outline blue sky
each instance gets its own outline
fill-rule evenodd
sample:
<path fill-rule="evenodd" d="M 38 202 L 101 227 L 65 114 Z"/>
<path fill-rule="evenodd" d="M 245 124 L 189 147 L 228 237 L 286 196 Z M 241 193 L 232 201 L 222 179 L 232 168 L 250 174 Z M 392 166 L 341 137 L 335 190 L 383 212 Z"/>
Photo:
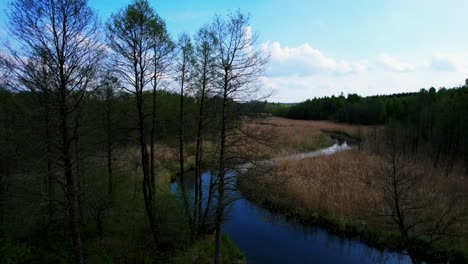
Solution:
<path fill-rule="evenodd" d="M 155 9 L 166 22 L 171 35 L 176 36 L 183 32 L 194 33 L 202 25 L 210 22 L 214 14 L 224 14 L 229 10 L 240 9 L 251 14 L 251 28 L 260 35 L 260 47 L 271 54 L 271 59 L 262 82 L 268 88 L 273 89 L 276 93 L 269 99 L 273 101 L 294 102 L 308 98 L 358 92 L 364 95 L 393 93 L 407 91 L 416 91 L 424 87 L 449 87 L 462 84 L 468 76 L 468 21 L 465 16 L 468 9 L 468 0 L 390 0 L 386 1 L 364 0 L 347 1 L 343 0 L 314 1 L 310 0 L 232 0 L 228 1 L 162 0 L 149 0 Z M 103 22 L 114 12 L 130 3 L 130 0 L 89 0 L 89 4 L 96 9 Z M 8 0 L 0 0 L 0 8 L 5 10 Z M 6 37 L 0 28 L 0 36 Z M 0 22 L 5 23 L 5 18 L 0 18 Z"/>

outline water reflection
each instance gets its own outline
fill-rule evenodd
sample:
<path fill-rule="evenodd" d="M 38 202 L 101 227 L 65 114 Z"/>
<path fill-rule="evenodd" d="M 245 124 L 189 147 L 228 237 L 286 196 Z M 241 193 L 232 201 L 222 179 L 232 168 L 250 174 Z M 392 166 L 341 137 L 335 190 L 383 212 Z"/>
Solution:
<path fill-rule="evenodd" d="M 382 251 L 369 247 L 361 242 L 336 236 L 317 226 L 306 226 L 287 219 L 281 215 L 270 212 L 242 198 L 233 205 L 230 213 L 224 225 L 224 231 L 228 233 L 233 240 L 247 255 L 248 263 L 411 263 L 407 256 L 389 251 Z"/>
<path fill-rule="evenodd" d="M 242 197 L 241 193 L 233 188 L 226 194 L 232 202 L 227 211 L 223 229 L 240 248 L 246 254 L 248 263 L 411 263 L 410 258 L 405 255 L 385 250 L 383 251 L 370 247 L 358 241 L 337 236 L 317 226 L 303 225 L 278 214 L 271 212 L 253 203 Z M 290 160 L 323 155 L 328 155 L 351 148 L 344 142 L 321 150 L 262 161 L 265 165 L 280 160 Z M 210 183 L 212 176 L 209 172 L 202 175 L 203 203 L 203 210 L 206 210 Z M 193 197 L 193 181 L 186 180 L 185 184 L 188 197 Z M 227 175 L 232 188 L 235 186 L 236 175 L 232 172 Z M 174 192 L 180 192 L 181 188 L 176 183 L 171 186 Z M 244 164 L 239 166 L 240 170 L 248 169 L 253 164 Z M 217 202 L 211 202 L 212 206 Z"/>

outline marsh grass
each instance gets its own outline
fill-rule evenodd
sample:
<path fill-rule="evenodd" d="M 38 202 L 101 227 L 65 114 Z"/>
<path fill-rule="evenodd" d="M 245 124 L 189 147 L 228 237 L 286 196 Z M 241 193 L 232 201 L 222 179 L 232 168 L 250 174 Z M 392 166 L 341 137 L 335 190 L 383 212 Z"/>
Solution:
<path fill-rule="evenodd" d="M 250 172 L 238 181 L 240 188 L 247 197 L 270 209 L 282 213 L 303 223 L 318 224 L 335 233 L 357 238 L 376 246 L 398 249 L 402 249 L 403 245 L 397 229 L 389 220 L 378 215 L 378 209 L 384 205 L 383 194 L 375 187 L 378 183 L 383 162 L 382 158 L 365 151 L 359 151 L 355 149 L 327 156 L 323 156 L 280 162 L 271 168 L 271 173 L 262 173 Z M 468 192 L 468 180 L 455 170 L 448 178 L 439 177 L 443 173 L 422 162 L 412 168 L 424 176 L 424 181 L 418 185 L 418 191 L 433 191 L 435 186 L 439 191 L 449 192 Z M 417 241 L 421 251 L 426 252 L 430 248 L 431 254 L 443 256 L 450 254 L 452 258 L 466 262 L 468 243 L 466 235 L 456 236 L 442 240 L 432 245 L 428 245 L 424 238 Z M 459 234 L 466 234 L 466 223 L 458 226 Z"/>
<path fill-rule="evenodd" d="M 332 155 L 280 163 L 271 176 L 276 178 L 283 177 L 287 187 L 287 192 L 296 197 L 301 206 L 308 208 L 313 208 L 322 213 L 336 217 L 346 217 L 355 216 L 363 206 L 362 201 L 366 200 L 368 194 L 364 179 L 370 175 L 375 168 L 376 161 L 372 157 L 354 150 Z"/>
<path fill-rule="evenodd" d="M 382 154 L 385 150 L 382 126 L 360 126 L 322 121 L 296 120 L 274 117 L 269 117 L 246 124 L 252 128 L 269 130 L 275 136 L 269 156 L 278 156 L 313 150 L 326 147 L 334 143 L 330 137 L 336 136 L 354 143 L 355 149 L 327 156 L 323 156 L 294 160 L 281 161 L 273 165 L 268 172 L 252 170 L 238 180 L 239 187 L 246 197 L 272 210 L 283 214 L 305 224 L 317 224 L 335 233 L 359 239 L 378 247 L 384 248 L 403 249 L 403 244 L 398 230 L 390 219 L 381 215 L 385 197 L 379 187 L 382 182 L 382 174 L 387 162 Z M 463 176 L 463 168 L 457 166 L 447 177 L 441 177 L 443 168 L 434 168 L 423 154 L 411 158 L 411 172 L 423 176 L 415 187 L 415 191 L 428 197 L 433 196 L 434 191 L 447 194 L 462 193 L 466 196 L 468 189 L 468 180 Z M 429 244 L 425 237 L 418 238 L 417 245 L 422 254 L 427 254 L 428 249 L 433 257 L 441 259 L 450 254 L 452 261 L 468 262 L 468 235 L 466 231 L 466 223 L 456 225 L 451 237 Z M 441 207 L 444 201 L 435 199 L 442 204 L 436 206 Z M 423 225 L 419 229 L 427 228 Z"/>
<path fill-rule="evenodd" d="M 357 137 L 361 132 L 364 136 L 370 134 L 372 130 L 379 126 L 360 126 L 342 123 L 338 123 L 329 121 L 303 120 L 294 120 L 285 118 L 277 117 L 268 117 L 263 120 L 262 123 L 268 125 L 279 127 L 288 127 L 293 130 L 288 130 L 294 132 L 297 128 L 313 128 L 318 129 L 324 131 L 340 131 L 346 133 L 347 135 Z"/>
<path fill-rule="evenodd" d="M 301 152 L 313 151 L 314 150 L 332 145 L 335 142 L 323 132 L 320 127 L 310 123 L 301 121 L 272 117 L 251 121 L 245 124 L 245 126 L 252 130 L 265 131 L 271 136 L 271 142 L 267 147 L 263 146 L 259 146 L 256 148 L 263 152 L 269 157 L 285 155 Z"/>

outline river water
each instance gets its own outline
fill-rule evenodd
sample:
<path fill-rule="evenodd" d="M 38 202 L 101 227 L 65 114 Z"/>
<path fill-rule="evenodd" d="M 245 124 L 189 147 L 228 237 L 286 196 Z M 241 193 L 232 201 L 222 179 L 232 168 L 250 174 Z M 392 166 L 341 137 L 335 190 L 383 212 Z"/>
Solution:
<path fill-rule="evenodd" d="M 399 253 L 386 250 L 382 251 L 367 245 L 359 241 L 338 236 L 327 231 L 317 226 L 306 226 L 287 219 L 283 215 L 271 212 L 244 198 L 239 191 L 234 190 L 230 192 L 229 197 L 233 198 L 232 202 L 227 211 L 226 218 L 222 228 L 245 254 L 247 258 L 247 263 L 261 264 L 265 263 L 412 263 L 409 257 Z M 330 155 L 334 153 L 351 149 L 346 143 L 341 144 L 337 143 L 331 147 L 312 152 L 304 153 L 263 161 L 263 163 L 272 163 L 279 159 L 283 160 L 298 159 L 322 155 Z M 208 192 L 210 174 L 206 173 L 202 175 L 204 194 Z M 177 184 L 173 184 L 173 191 L 177 190 Z M 194 183 L 186 183 L 188 189 Z M 243 168 L 251 166 L 244 163 Z M 230 176 L 235 180 L 233 172 Z"/>

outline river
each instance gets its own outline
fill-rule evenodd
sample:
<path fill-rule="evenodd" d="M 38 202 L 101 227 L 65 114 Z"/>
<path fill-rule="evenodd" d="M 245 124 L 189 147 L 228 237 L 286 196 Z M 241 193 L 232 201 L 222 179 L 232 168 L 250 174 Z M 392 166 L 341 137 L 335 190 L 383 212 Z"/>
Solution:
<path fill-rule="evenodd" d="M 233 190 L 230 194 L 232 202 L 227 211 L 226 218 L 222 228 L 245 254 L 247 258 L 247 263 L 261 264 L 266 263 L 395 263 L 411 263 L 410 258 L 406 255 L 386 250 L 380 250 L 369 246 L 359 241 L 342 237 L 331 233 L 326 230 L 315 225 L 311 226 L 305 226 L 294 221 L 286 219 L 283 215 L 271 212 L 244 198 L 239 191 Z M 298 159 L 322 155 L 330 155 L 334 153 L 351 149 L 346 143 L 338 144 L 316 151 L 283 157 L 262 162 L 269 163 L 279 160 Z M 204 194 L 208 193 L 209 172 L 202 175 Z M 187 188 L 193 187 L 193 183 L 187 183 Z M 177 184 L 173 184 L 173 192 L 177 189 Z M 231 174 L 231 178 L 235 180 L 235 175 Z M 247 163 L 242 167 L 250 167 Z"/>

